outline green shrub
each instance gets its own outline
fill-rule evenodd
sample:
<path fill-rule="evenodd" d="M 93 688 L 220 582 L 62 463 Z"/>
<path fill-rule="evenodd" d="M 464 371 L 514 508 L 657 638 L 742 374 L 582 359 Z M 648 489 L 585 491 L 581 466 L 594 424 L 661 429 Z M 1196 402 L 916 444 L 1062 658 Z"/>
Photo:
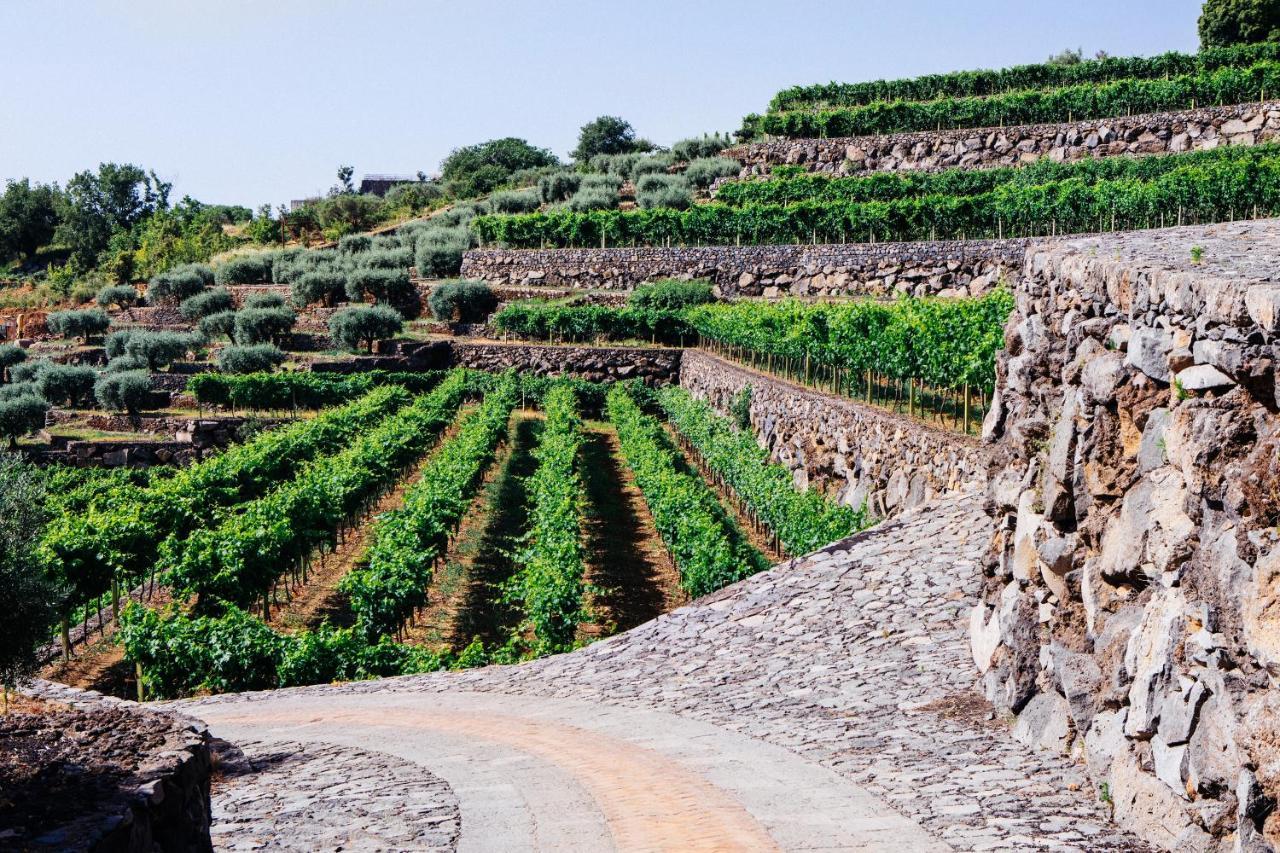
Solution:
<path fill-rule="evenodd" d="M 130 371 L 146 370 L 147 366 L 146 362 L 140 359 L 127 355 L 122 355 L 109 361 L 105 368 L 105 372 L 110 373 L 118 373 Z"/>
<path fill-rule="evenodd" d="M 630 179 L 632 170 L 637 163 L 645 157 L 642 153 L 629 153 L 612 155 L 604 154 L 593 157 L 589 162 L 589 167 L 592 172 L 616 176 L 621 179 Z"/>
<path fill-rule="evenodd" d="M 280 343 L 291 331 L 297 319 L 295 314 L 287 308 L 247 308 L 236 313 L 233 337 L 236 343 L 242 346 L 267 343 Z"/>
<path fill-rule="evenodd" d="M 349 234 L 340 238 L 338 242 L 338 251 L 344 253 L 361 253 L 370 250 L 372 246 L 372 236 L 365 234 Z"/>
<path fill-rule="evenodd" d="M 565 204 L 566 209 L 575 212 L 584 212 L 616 209 L 619 205 L 620 201 L 617 191 L 602 187 L 584 187 L 575 193 Z"/>
<path fill-rule="evenodd" d="M 471 233 L 466 226 L 450 228 L 433 228 L 421 233 L 416 242 L 416 267 L 419 275 L 425 278 L 444 278 L 458 274 L 461 269 L 463 255 L 471 246 Z"/>
<path fill-rule="evenodd" d="M 239 255 L 229 258 L 219 265 L 215 272 L 216 283 L 221 285 L 270 283 L 272 279 L 272 268 L 273 254 L 266 251 L 253 254 Z"/>
<path fill-rule="evenodd" d="M 201 318 L 198 324 L 199 334 L 207 340 L 214 340 L 220 337 L 226 337 L 229 341 L 234 338 L 236 315 L 235 310 L 226 310 Z"/>
<path fill-rule="evenodd" d="M 704 190 L 710 187 L 716 179 L 737 177 L 742 167 L 738 161 L 722 157 L 696 159 L 690 162 L 684 174 L 690 184 Z"/>
<path fill-rule="evenodd" d="M 148 303 L 152 305 L 177 305 L 183 300 L 204 290 L 214 283 L 214 274 L 209 267 L 199 264 L 189 264 L 180 266 L 156 276 L 149 283 L 146 296 Z"/>
<path fill-rule="evenodd" d="M 268 373 L 283 362 L 285 355 L 279 348 L 269 344 L 259 344 L 255 345 L 227 347 L 221 350 L 218 356 L 218 367 L 222 372 L 235 374 Z"/>
<path fill-rule="evenodd" d="M 653 155 L 639 159 L 631 168 L 629 177 L 633 182 L 648 174 L 665 174 L 674 163 L 674 159 L 669 155 Z"/>
<path fill-rule="evenodd" d="M 55 364 L 49 364 L 34 377 L 41 395 L 50 404 L 72 407 L 78 407 L 91 403 L 93 396 L 93 388 L 97 373 L 92 367 Z"/>
<path fill-rule="evenodd" d="M 661 311 L 676 311 L 696 305 L 714 302 L 715 297 L 711 283 L 704 280 L 689 281 L 674 279 L 667 279 L 638 287 L 631 295 L 628 301 L 633 308 Z"/>
<path fill-rule="evenodd" d="M 407 272 L 402 269 L 398 270 L 372 268 L 354 270 L 346 280 L 346 294 L 350 302 L 364 302 L 368 296 L 379 304 L 387 304 L 399 306 L 409 303 L 416 294 Z"/>
<path fill-rule="evenodd" d="M 10 366 L 9 371 L 10 382 L 17 384 L 34 382 L 41 372 L 54 364 L 46 359 L 24 361 Z"/>
<path fill-rule="evenodd" d="M 9 381 L 8 375 L 11 368 L 26 361 L 28 357 L 27 351 L 23 348 L 14 344 L 0 344 L 0 382 Z"/>
<path fill-rule="evenodd" d="M 479 281 L 458 280 L 442 282 L 432 289 L 428 298 L 428 306 L 434 318 L 442 322 L 483 322 L 497 306 L 497 296 L 487 284 Z"/>
<path fill-rule="evenodd" d="M 730 405 L 730 414 L 733 422 L 739 430 L 745 432 L 751 428 L 750 416 L 753 393 L 752 385 L 747 384 L 733 395 Z"/>
<path fill-rule="evenodd" d="M 300 308 L 318 302 L 327 307 L 332 307 L 344 298 L 346 293 L 346 276 L 342 273 L 331 271 L 313 271 L 303 275 L 293 282 L 291 300 L 294 305 Z"/>
<path fill-rule="evenodd" d="M 0 437 L 9 438 L 10 447 L 16 446 L 16 438 L 43 429 L 49 404 L 34 393 L 0 401 Z"/>
<path fill-rule="evenodd" d="M 233 309 L 233 300 L 229 291 L 221 287 L 208 290 L 183 300 L 179 309 L 183 317 L 191 321 L 197 321 L 210 315 Z"/>
<path fill-rule="evenodd" d="M 378 250 L 371 250 L 357 257 L 357 269 L 363 268 L 406 271 L 414 262 L 412 249 L 397 247 Z"/>
<path fill-rule="evenodd" d="M 494 213 L 501 214 L 526 213 L 537 210 L 541 203 L 541 195 L 539 190 L 526 190 L 522 191 L 505 191 L 493 193 L 489 199 L 491 209 Z"/>
<path fill-rule="evenodd" d="M 387 203 L 395 207 L 406 207 L 415 212 L 419 211 L 444 198 L 444 191 L 437 182 L 419 181 L 410 183 L 398 184 L 388 191 L 386 198 Z"/>
<path fill-rule="evenodd" d="M 127 308 L 136 305 L 139 297 L 137 290 L 132 285 L 109 285 L 99 290 L 95 298 L 98 305 L 105 309 L 115 305 L 121 308 Z"/>
<path fill-rule="evenodd" d="M 245 300 L 242 307 L 246 309 L 277 309 L 286 307 L 286 302 L 283 296 L 277 293 L 271 292 L 263 292 L 249 295 Z"/>
<path fill-rule="evenodd" d="M 717 134 L 684 139 L 676 142 L 671 149 L 672 156 L 679 161 L 691 163 L 696 160 L 704 158 L 713 158 L 732 144 L 728 136 Z"/>
<path fill-rule="evenodd" d="M 149 370 L 157 370 L 185 357 L 188 352 L 198 347 L 199 341 L 192 335 L 168 331 L 153 331 L 131 330 L 122 352 L 146 364 Z"/>
<path fill-rule="evenodd" d="M 330 336 L 338 346 L 351 351 L 355 351 L 363 347 L 370 353 L 375 341 L 392 337 L 403 329 L 403 320 L 400 314 L 393 309 L 383 306 L 361 306 L 344 309 L 336 313 L 330 318 L 329 325 Z"/>
<path fill-rule="evenodd" d="M 620 192 L 624 179 L 620 176 L 609 174 L 588 174 L 583 176 L 579 186 L 579 192 L 592 190 L 605 191 L 615 194 Z"/>
<path fill-rule="evenodd" d="M 151 379 L 145 370 L 134 369 L 106 373 L 97 379 L 93 391 L 99 405 L 104 409 L 110 411 L 121 411 L 134 415 L 148 406 L 152 395 Z"/>
<path fill-rule="evenodd" d="M 693 196 L 688 183 L 683 176 L 659 174 L 651 174 L 641 178 L 637 185 L 636 200 L 639 207 L 643 209 L 666 209 L 683 210 L 689 208 L 693 203 Z"/>
<path fill-rule="evenodd" d="M 50 638 L 49 630 L 57 616 L 56 607 L 60 596 L 53 579 L 43 570 L 38 557 L 38 549 L 46 521 L 46 505 L 54 489 L 46 487 L 43 472 L 16 454 L 0 455 L 0 551 L 0 600 L 6 605 L 5 626 L 0 635 L 0 684 L 9 689 L 38 667 L 36 649 Z M 4 434 L 4 426 L 0 424 L 0 434 Z"/>
<path fill-rule="evenodd" d="M 541 201 L 547 204 L 552 204 L 564 201 L 571 197 L 580 187 L 582 176 L 577 173 L 569 171 L 559 171 L 543 177 L 538 181 L 538 189 Z"/>
<path fill-rule="evenodd" d="M 106 313 L 99 308 L 75 310 L 51 313 L 46 318 L 46 325 L 50 331 L 63 337 L 72 337 L 79 338 L 87 342 L 90 338 L 98 336 L 106 332 L 110 325 L 110 320 Z"/>
<path fill-rule="evenodd" d="M 34 381 L 23 381 L 21 382 L 13 382 L 0 386 L 0 401 L 12 400 L 25 396 L 35 396 L 43 400 L 40 391 L 38 383 Z"/>

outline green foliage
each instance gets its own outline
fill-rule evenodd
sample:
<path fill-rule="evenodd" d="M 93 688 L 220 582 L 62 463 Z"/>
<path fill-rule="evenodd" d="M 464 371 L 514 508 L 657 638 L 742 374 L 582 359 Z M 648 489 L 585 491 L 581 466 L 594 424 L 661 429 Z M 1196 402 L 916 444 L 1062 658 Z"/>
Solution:
<path fill-rule="evenodd" d="M 571 171 L 558 171 L 541 178 L 537 184 L 541 202 L 548 204 L 558 203 L 566 200 L 576 193 L 581 183 L 582 175 Z"/>
<path fill-rule="evenodd" d="M 10 369 L 24 362 L 29 358 L 27 350 L 15 344 L 0 344 L 0 383 L 8 381 Z"/>
<path fill-rule="evenodd" d="M 206 266 L 199 264 L 189 264 L 169 270 L 154 277 L 150 282 L 147 289 L 147 302 L 152 305 L 175 305 L 188 298 L 201 292 L 214 283 L 214 272 Z"/>
<path fill-rule="evenodd" d="M 1206 0 L 1197 24 L 1202 50 L 1209 51 L 1216 48 L 1228 48 L 1238 45 L 1280 42 L 1280 0 Z"/>
<path fill-rule="evenodd" d="M 269 252 L 257 252 L 257 253 L 237 255 L 222 261 L 215 271 L 216 284 L 223 285 L 268 283 L 272 281 L 272 267 L 273 255 Z"/>
<path fill-rule="evenodd" d="M 247 309 L 281 309 L 286 307 L 286 300 L 280 294 L 273 292 L 260 292 L 251 294 L 244 300 L 243 307 Z"/>
<path fill-rule="evenodd" d="M 620 201 L 617 191 L 601 187 L 589 187 L 583 186 L 563 205 L 566 210 L 581 213 L 583 212 L 613 210 L 619 207 Z"/>
<path fill-rule="evenodd" d="M 236 312 L 232 310 L 226 310 L 201 318 L 198 323 L 198 333 L 207 340 L 214 340 L 221 337 L 225 337 L 229 340 L 234 340 L 236 317 Z"/>
<path fill-rule="evenodd" d="M 538 209 L 542 201 L 540 192 L 537 188 L 531 190 L 494 192 L 488 200 L 493 213 L 505 214 L 530 212 Z"/>
<path fill-rule="evenodd" d="M 666 174 L 676 161 L 670 154 L 656 154 L 642 157 L 636 160 L 629 170 L 628 176 L 632 181 L 636 181 L 648 174 Z"/>
<path fill-rule="evenodd" d="M 532 146 L 523 139 L 508 137 L 456 149 L 441 163 L 441 178 L 454 197 L 463 198 L 480 196 L 500 187 L 508 181 L 513 173 L 519 170 L 559 165 L 557 158 L 548 150 Z"/>
<path fill-rule="evenodd" d="M 711 282 L 704 280 L 665 279 L 637 287 L 629 297 L 628 304 L 633 308 L 652 311 L 676 311 L 696 305 L 704 304 L 716 301 Z"/>
<path fill-rule="evenodd" d="M 675 345 L 694 337 L 695 331 L 678 311 L 586 305 L 561 305 L 527 301 L 508 304 L 494 316 L 494 326 L 504 334 L 527 339 L 566 342 L 586 342 L 600 340 L 645 340 Z"/>
<path fill-rule="evenodd" d="M 639 207 L 646 210 L 651 209 L 684 210 L 693 205 L 693 195 L 688 181 L 683 175 L 649 174 L 639 179 L 636 185 L 636 200 Z"/>
<path fill-rule="evenodd" d="M 571 156 L 579 163 L 584 163 L 599 155 L 612 155 L 628 153 L 638 150 L 635 132 L 631 124 L 618 117 L 605 115 L 599 117 L 584 125 L 580 130 L 578 143 Z"/>
<path fill-rule="evenodd" d="M 415 263 L 419 275 L 425 278 L 443 278 L 456 275 L 461 271 L 463 253 L 472 246 L 472 235 L 466 226 L 460 225 L 451 227 L 433 227 L 418 233 L 415 244 Z"/>
<path fill-rule="evenodd" d="M 372 246 L 372 236 L 365 234 L 349 234 L 344 236 L 339 240 L 337 249 L 341 253 L 359 253 L 368 251 Z"/>
<path fill-rule="evenodd" d="M 96 172 L 84 171 L 76 174 L 68 181 L 64 192 L 59 198 L 59 223 L 56 230 L 56 240 L 71 250 L 71 259 L 82 269 L 92 268 L 108 247 L 114 235 L 128 232 L 153 213 L 167 207 L 167 200 L 171 185 L 159 180 L 154 173 L 131 164 L 102 163 Z"/>
<path fill-rule="evenodd" d="M 1085 83 L 1058 88 L 976 97 L 950 97 L 932 101 L 900 101 L 809 111 L 771 113 L 763 118 L 759 129 L 768 134 L 791 137 L 833 137 L 897 133 L 948 128 L 974 128 L 1057 122 L 1130 114 L 1182 110 L 1197 106 L 1242 103 L 1261 100 L 1267 92 L 1280 92 L 1280 62 L 1268 61 L 1241 68 L 1229 67 L 1159 79 L 1122 79 L 1101 83 Z"/>
<path fill-rule="evenodd" d="M 992 391 L 995 383 L 995 356 L 1004 344 L 1003 325 L 1013 307 L 1013 297 L 1002 289 L 984 297 L 965 299 L 902 299 L 888 304 L 871 300 L 845 303 L 745 302 L 698 306 L 684 314 L 702 338 L 763 355 L 826 366 L 858 374 L 868 371 L 899 380 L 920 379 L 935 387 L 958 389 L 966 385 Z"/>
<path fill-rule="evenodd" d="M 787 556 L 801 556 L 866 528 L 871 523 L 864 510 L 834 504 L 816 491 L 796 492 L 790 469 L 770 462 L 768 451 L 762 450 L 750 432 L 734 428 L 728 420 L 719 416 L 704 402 L 694 399 L 685 389 L 671 387 L 659 391 L 657 396 L 662 409 L 679 432 L 695 449 L 709 470 L 734 493 L 750 512 L 775 534 Z M 746 386 L 746 406 L 750 405 L 750 386 Z M 739 397 L 734 398 L 734 408 L 739 407 Z"/>
<path fill-rule="evenodd" d="M 395 632 L 415 608 L 424 605 L 436 562 L 443 556 L 481 476 L 507 426 L 516 398 L 514 376 L 506 375 L 488 392 L 480 408 L 462 421 L 456 432 L 433 452 L 418 481 L 405 494 L 402 507 L 378 517 L 363 564 L 344 577 L 339 588 L 348 595 L 353 613 L 366 636 L 373 638 Z M 446 422 L 447 414 L 457 409 L 466 384 L 457 374 L 444 382 L 428 399 L 435 408 L 440 430 Z"/>
<path fill-rule="evenodd" d="M 720 178 L 732 178 L 738 176 L 742 168 L 740 163 L 736 160 L 723 157 L 703 158 L 691 161 L 683 174 L 688 182 L 699 189 L 705 190 L 710 188 L 714 181 Z"/>
<path fill-rule="evenodd" d="M 393 309 L 383 306 L 362 306 L 344 309 L 335 313 L 329 320 L 329 335 L 337 345 L 349 351 L 357 351 L 363 346 L 367 352 L 372 352 L 374 341 L 392 337 L 400 333 L 403 327 L 403 320 L 400 314 Z"/>
<path fill-rule="evenodd" d="M 677 451 L 672 448 L 660 423 L 654 418 L 643 413 L 625 386 L 617 383 L 607 395 L 607 414 L 616 428 L 623 457 L 631 470 L 653 516 L 657 530 L 670 551 L 680 573 L 683 588 L 695 597 L 707 594 L 766 568 L 764 557 L 746 543 L 713 494 L 702 480 L 686 471 Z"/>
<path fill-rule="evenodd" d="M 30 383 L 35 381 L 40 373 L 54 364 L 47 359 L 30 359 L 21 361 L 10 366 L 9 371 L 9 378 L 11 383 Z"/>
<path fill-rule="evenodd" d="M 173 362 L 182 359 L 191 351 L 199 347 L 200 342 L 197 336 L 171 331 L 155 331 L 129 330 L 122 353 L 112 353 L 111 341 L 119 332 L 109 337 L 107 350 L 109 358 L 119 354 L 125 354 L 146 364 L 148 369 L 153 371 L 166 367 Z"/>
<path fill-rule="evenodd" d="M 233 336 L 235 343 L 241 346 L 248 346 L 258 344 L 283 344 L 290 334 L 297 319 L 293 311 L 287 308 L 245 308 L 236 313 Z"/>
<path fill-rule="evenodd" d="M 185 299 L 181 302 L 179 309 L 183 317 L 191 321 L 197 321 L 214 314 L 233 310 L 234 306 L 230 292 L 222 287 L 207 290 Z"/>
<path fill-rule="evenodd" d="M 224 373 L 243 374 L 270 372 L 284 361 L 284 353 L 276 346 L 269 344 L 257 344 L 244 346 L 232 346 L 224 348 L 218 353 L 218 369 Z"/>
<path fill-rule="evenodd" d="M 751 405 L 753 397 L 753 387 L 749 384 L 745 384 L 732 398 L 730 404 L 730 412 L 734 425 L 741 431 L 748 431 L 751 427 Z"/>
<path fill-rule="evenodd" d="M 147 371 L 147 364 L 143 360 L 127 355 L 123 355 L 118 357 L 111 359 L 105 367 L 105 372 L 110 373 L 117 373 L 129 371 Z"/>
<path fill-rule="evenodd" d="M 672 156 L 678 161 L 691 163 L 701 158 L 715 158 L 722 151 L 731 145 L 730 137 L 716 134 L 684 139 L 676 142 L 671 149 Z"/>
<path fill-rule="evenodd" d="M 349 402 L 385 385 L 396 385 L 416 394 L 426 393 L 436 386 L 443 375 L 443 371 L 422 371 L 403 373 L 370 371 L 353 374 L 330 374 L 309 372 L 259 373 L 240 375 L 205 373 L 194 375 L 188 382 L 187 391 L 203 406 L 218 406 L 261 411 L 272 410 L 321 409 Z"/>
<path fill-rule="evenodd" d="M 385 305 L 404 306 L 412 302 L 416 296 L 416 291 L 411 283 L 407 269 L 357 268 L 350 273 L 346 281 L 346 295 L 351 302 L 362 302 L 371 296 L 378 304 Z"/>
<path fill-rule="evenodd" d="M 317 270 L 303 274 L 292 283 L 291 302 L 297 307 L 301 308 L 314 303 L 320 303 L 327 307 L 333 307 L 346 296 L 346 276 L 341 272 Z"/>
<path fill-rule="evenodd" d="M 578 466 L 579 451 L 583 438 L 577 398 L 570 385 L 554 385 L 542 398 L 546 417 L 534 455 L 539 467 L 525 483 L 531 506 L 528 532 L 523 546 L 514 557 L 518 569 L 506 586 L 507 598 L 520 603 L 535 640 L 535 654 L 542 655 L 567 651 L 573 647 L 578 624 L 586 617 L 584 605 L 584 552 L 580 534 L 583 510 L 583 486 Z"/>
<path fill-rule="evenodd" d="M 152 388 L 149 374 L 144 370 L 135 370 L 105 373 L 96 380 L 93 389 L 94 396 L 101 407 L 109 411 L 121 411 L 134 415 L 147 406 L 152 396 Z"/>
<path fill-rule="evenodd" d="M 773 113 L 841 106 L 857 106 L 896 101 L 929 101 L 950 97 L 980 97 L 1029 90 L 1111 82 L 1124 79 L 1159 79 L 1226 68 L 1248 66 L 1261 61 L 1280 60 L 1280 50 L 1273 44 L 1201 51 L 1197 54 L 1167 53 L 1152 57 L 1112 57 L 1084 61 L 1071 65 L 1034 64 L 995 70 L 966 71 L 896 80 L 883 80 L 856 84 L 834 83 L 788 88 L 774 97 L 768 109 Z"/>
<path fill-rule="evenodd" d="M 49 405 L 43 398 L 34 393 L 24 393 L 0 400 L 0 437 L 9 439 L 10 447 L 14 446 L 17 438 L 39 430 L 43 428 Z"/>
<path fill-rule="evenodd" d="M 466 280 L 443 281 L 432 288 L 428 298 L 428 306 L 433 316 L 437 321 L 446 322 L 456 321 L 469 323 L 484 322 L 497 306 L 497 296 L 486 282 Z"/>
<path fill-rule="evenodd" d="M 110 319 L 102 309 L 72 310 L 52 313 L 46 316 L 46 325 L 50 331 L 62 337 L 76 337 L 88 342 L 90 338 L 99 336 L 106 332 L 110 325 Z"/>
<path fill-rule="evenodd" d="M 375 248 L 356 257 L 356 269 L 367 268 L 387 270 L 394 270 L 405 272 L 414 262 L 412 249 L 398 246 L 394 248 L 385 247 Z"/>
<path fill-rule="evenodd" d="M 412 213 L 417 213 L 422 210 L 431 207 L 441 201 L 445 195 L 442 187 L 437 182 L 420 181 L 395 185 L 385 196 L 387 203 L 395 207 L 407 209 Z"/>
<path fill-rule="evenodd" d="M 234 213 L 224 206 L 208 206 L 186 196 L 175 207 L 158 209 L 128 232 L 113 234 L 108 255 L 102 265 L 122 282 L 150 277 L 178 265 L 207 261 L 215 255 L 233 249 L 240 241 L 223 230 L 223 221 Z"/>
<path fill-rule="evenodd" d="M 92 404 L 97 373 L 92 367 L 57 364 L 46 364 L 36 376 L 35 381 L 44 400 L 51 404 L 72 407 L 82 407 Z"/>
<path fill-rule="evenodd" d="M 35 650 L 48 639 L 48 630 L 56 615 L 55 607 L 59 593 L 42 570 L 35 556 L 35 549 L 45 522 L 46 488 L 39 470 L 15 454 L 0 454 L 0 599 L 6 606 L 4 630 L 0 632 L 0 684 L 10 688 L 35 670 Z M 5 403 L 0 402 L 0 434 L 6 434 L 4 424 Z"/>
<path fill-rule="evenodd" d="M 59 220 L 58 211 L 60 196 L 56 186 L 41 184 L 33 184 L 25 178 L 19 181 L 11 180 L 6 182 L 5 191 L 0 197 L 0 261 L 14 260 L 20 257 L 30 258 L 53 238 Z"/>
<path fill-rule="evenodd" d="M 105 309 L 114 305 L 122 309 L 134 306 L 138 301 L 139 295 L 136 289 L 131 285 L 109 285 L 100 289 L 96 295 L 95 299 L 98 305 Z"/>

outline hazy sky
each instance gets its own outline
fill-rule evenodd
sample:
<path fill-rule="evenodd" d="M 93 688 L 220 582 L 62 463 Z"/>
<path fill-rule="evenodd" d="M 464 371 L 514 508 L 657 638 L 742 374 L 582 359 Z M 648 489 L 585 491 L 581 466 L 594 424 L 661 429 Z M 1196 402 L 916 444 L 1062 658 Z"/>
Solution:
<path fill-rule="evenodd" d="M 852 81 L 1032 62 L 1067 47 L 1125 55 L 1194 49 L 1199 0 L 1075 0 L 1071 3 L 910 0 L 741 0 L 618 2 L 611 0 L 544 0 L 538 2 L 367 0 L 118 0 L 1 0 L 0 177 L 60 181 L 103 160 L 134 161 L 175 182 L 174 199 L 186 193 L 208 202 L 259 204 L 312 195 L 333 183 L 337 165 L 351 163 L 357 173 L 434 171 L 451 148 L 496 137 L 519 136 L 566 156 L 582 123 L 602 113 L 622 115 L 644 136 L 662 144 L 707 131 L 735 129 L 747 112 L 762 111 L 774 92 L 789 85 L 833 80 Z"/>

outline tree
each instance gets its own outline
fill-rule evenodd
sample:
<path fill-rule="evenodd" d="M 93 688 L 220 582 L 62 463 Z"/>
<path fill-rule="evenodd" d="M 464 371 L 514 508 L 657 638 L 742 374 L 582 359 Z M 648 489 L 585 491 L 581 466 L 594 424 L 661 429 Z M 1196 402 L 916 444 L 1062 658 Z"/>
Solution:
<path fill-rule="evenodd" d="M 610 155 L 626 153 L 652 148 L 651 144 L 637 140 L 634 129 L 631 124 L 619 117 L 606 115 L 597 118 L 583 126 L 580 130 L 578 146 L 572 153 L 573 158 L 580 163 L 584 163 L 597 155 Z"/>
<path fill-rule="evenodd" d="M 558 165 L 558 160 L 549 150 L 533 146 L 523 139 L 509 137 L 455 149 L 441 164 L 442 180 L 456 197 L 463 198 L 479 196 L 489 192 L 505 183 L 515 171 Z"/>
<path fill-rule="evenodd" d="M 1208 0 L 1204 4 L 1198 23 L 1198 29 L 1202 49 L 1208 49 L 1243 44 L 1280 41 L 1280 0 Z"/>
<path fill-rule="evenodd" d="M 334 187 L 331 193 L 332 195 L 347 194 L 351 194 L 355 192 L 353 181 L 354 168 L 349 165 L 341 165 L 337 171 L 338 185 Z"/>
<path fill-rule="evenodd" d="M 268 344 L 258 344 L 256 345 L 227 347 L 221 350 L 218 356 L 218 367 L 222 373 L 242 374 L 270 372 L 284 360 L 284 353 L 275 346 Z"/>
<path fill-rule="evenodd" d="M 1075 50 L 1065 49 L 1057 54 L 1052 55 L 1047 59 L 1046 64 L 1053 66 L 1071 66 L 1079 64 L 1083 61 L 1083 49 L 1079 48 Z"/>
<path fill-rule="evenodd" d="M 95 172 L 85 170 L 72 177 L 61 197 L 60 221 L 55 237 L 70 248 L 72 259 L 85 269 L 94 266 L 117 232 L 127 231 L 157 210 L 167 209 L 171 184 L 160 180 L 155 174 L 132 164 L 102 163 Z"/>
<path fill-rule="evenodd" d="M 480 281 L 459 280 L 443 282 L 433 288 L 428 298 L 428 304 L 434 318 L 439 321 L 450 322 L 456 319 L 461 322 L 483 322 L 497 306 L 497 296 L 487 284 Z"/>
<path fill-rule="evenodd" d="M 56 617 L 55 605 L 59 598 L 58 591 L 40 567 L 35 554 L 45 520 L 45 491 L 39 471 L 16 454 L 0 454 L 0 601 L 6 602 L 5 628 L 0 633 L 0 682 L 8 688 L 35 670 L 35 651 L 49 637 L 49 629 Z"/>
<path fill-rule="evenodd" d="M 8 381 L 8 373 L 9 369 L 26 361 L 28 357 L 27 351 L 23 348 L 14 344 L 0 344 L 0 383 Z"/>
<path fill-rule="evenodd" d="M 99 290 L 95 300 L 100 307 L 109 308 L 114 305 L 122 309 L 132 307 L 138 302 L 139 294 L 132 285 L 107 285 Z"/>
<path fill-rule="evenodd" d="M 51 313 L 46 318 L 46 325 L 50 331 L 63 337 L 79 338 L 87 344 L 92 337 L 104 334 L 110 326 L 110 320 L 107 314 L 99 308 L 80 310 L 73 310 Z"/>
<path fill-rule="evenodd" d="M 392 309 L 384 306 L 362 306 L 342 310 L 334 314 L 329 321 L 330 336 L 337 344 L 353 352 L 363 346 L 371 353 L 375 341 L 393 336 L 399 333 L 403 327 L 403 321 L 399 313 Z"/>
<path fill-rule="evenodd" d="M 297 319 L 295 313 L 286 308 L 246 308 L 236 314 L 234 333 L 235 343 L 242 346 L 267 343 L 280 343 L 290 333 Z"/>
<path fill-rule="evenodd" d="M 9 181 L 0 200 L 0 259 L 13 259 L 20 256 L 28 258 L 53 238 L 59 220 L 58 215 L 59 192 L 53 185 L 33 184 L 26 177 L 20 181 Z"/>
<path fill-rule="evenodd" d="M 10 448 L 16 447 L 16 438 L 44 428 L 46 414 L 50 405 L 35 393 L 27 393 L 4 399 L 0 399 L 0 437 L 8 438 Z"/>
<path fill-rule="evenodd" d="M 149 404 L 152 396 L 151 379 L 145 370 L 134 369 L 102 375 L 94 384 L 94 395 L 99 404 L 107 411 L 123 411 L 131 415 L 135 415 Z"/>

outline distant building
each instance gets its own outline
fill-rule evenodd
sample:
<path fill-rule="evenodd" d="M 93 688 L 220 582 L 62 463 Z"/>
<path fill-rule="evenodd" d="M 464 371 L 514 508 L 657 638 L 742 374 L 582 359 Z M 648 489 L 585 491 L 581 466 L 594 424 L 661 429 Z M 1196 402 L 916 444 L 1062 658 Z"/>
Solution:
<path fill-rule="evenodd" d="M 362 195 L 367 194 L 383 197 L 395 186 L 400 184 L 417 182 L 419 178 L 415 175 L 402 175 L 370 174 L 362 177 L 357 191 Z"/>

